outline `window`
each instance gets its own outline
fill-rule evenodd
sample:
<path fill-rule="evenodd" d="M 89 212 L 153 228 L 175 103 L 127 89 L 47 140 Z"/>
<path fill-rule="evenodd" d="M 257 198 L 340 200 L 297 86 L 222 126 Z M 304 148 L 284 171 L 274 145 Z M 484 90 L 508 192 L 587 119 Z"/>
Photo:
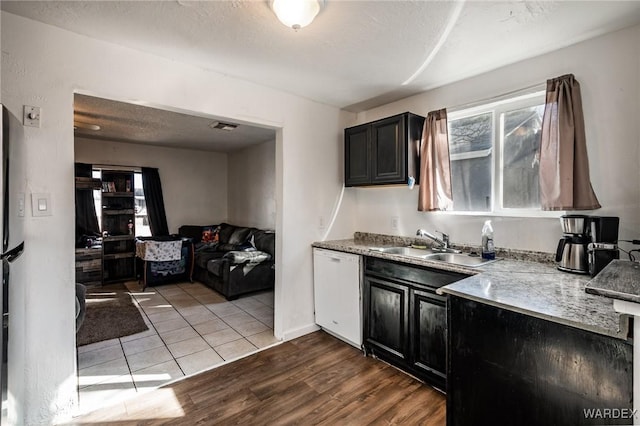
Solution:
<path fill-rule="evenodd" d="M 504 214 L 525 214 L 540 213 L 538 177 L 538 152 L 542 119 L 544 108 L 544 91 L 449 113 L 449 131 L 453 200 L 453 210 L 457 212 L 478 212 Z"/>
<path fill-rule="evenodd" d="M 151 233 L 149 225 L 145 200 L 141 172 L 135 172 L 134 175 L 135 219 L 135 230 L 137 236 L 151 236 Z"/>
<path fill-rule="evenodd" d="M 136 236 L 151 236 L 151 233 L 148 221 L 146 206 L 144 195 L 141 172 L 134 172 L 134 186 L 135 230 Z M 101 190 L 94 190 L 93 193 L 96 210 L 96 214 L 98 219 L 99 228 L 102 229 L 102 209 Z M 102 173 L 100 169 L 94 169 L 91 176 L 101 179 Z"/>

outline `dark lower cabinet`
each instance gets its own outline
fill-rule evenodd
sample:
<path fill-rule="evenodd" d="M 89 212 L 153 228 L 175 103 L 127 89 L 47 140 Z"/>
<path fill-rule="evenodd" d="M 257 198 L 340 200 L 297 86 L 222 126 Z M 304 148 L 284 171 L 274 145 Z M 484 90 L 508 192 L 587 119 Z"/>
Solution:
<path fill-rule="evenodd" d="M 432 375 L 444 380 L 446 376 L 446 345 L 447 341 L 446 312 L 446 299 L 429 291 L 413 289 L 410 292 L 411 307 L 410 311 L 412 346 L 411 351 L 412 367 L 426 375 Z"/>
<path fill-rule="evenodd" d="M 405 286 L 371 277 L 365 277 L 365 285 L 367 289 L 365 299 L 367 301 L 365 317 L 366 337 L 367 343 L 372 348 L 376 348 L 397 359 L 403 361 L 407 360 L 408 346 L 409 289 Z"/>
<path fill-rule="evenodd" d="M 434 386 L 444 390 L 446 381 L 447 320 L 446 315 L 446 298 L 435 293 L 438 287 L 463 279 L 466 275 L 388 261 L 376 258 L 365 257 L 365 271 L 363 300 L 364 306 L 364 347 L 366 351 L 400 368 Z"/>
<path fill-rule="evenodd" d="M 629 342 L 449 295 L 447 307 L 449 347 L 447 373 L 447 426 L 486 425 L 590 425 L 633 424 L 632 414 L 632 346 Z"/>

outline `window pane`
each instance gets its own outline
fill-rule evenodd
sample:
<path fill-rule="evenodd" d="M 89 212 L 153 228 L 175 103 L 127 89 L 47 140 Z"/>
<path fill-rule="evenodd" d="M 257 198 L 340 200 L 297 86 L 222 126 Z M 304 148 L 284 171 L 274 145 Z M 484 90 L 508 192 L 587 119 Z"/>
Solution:
<path fill-rule="evenodd" d="M 540 141 L 540 132 L 543 114 L 545 106 L 542 105 L 505 112 L 502 117 L 503 163 L 503 208 L 535 208 L 540 206 L 538 177 L 539 165 L 538 152 Z"/>
<path fill-rule="evenodd" d="M 136 236 L 151 236 L 151 233 L 148 221 L 146 205 L 143 188 L 142 177 L 141 173 L 137 172 L 134 175 L 134 186 L 135 208 L 135 230 Z"/>
<path fill-rule="evenodd" d="M 102 231 L 102 226 L 101 221 L 102 217 L 101 198 L 102 191 L 99 189 L 93 190 L 93 194 L 94 202 L 98 224 L 98 228 Z M 101 179 L 101 170 L 97 170 L 93 169 L 92 172 L 92 177 L 97 179 Z"/>
<path fill-rule="evenodd" d="M 449 133 L 450 137 L 450 149 L 453 195 L 453 211 L 490 211 L 492 186 L 491 175 L 492 163 L 493 129 L 493 112 L 478 115 L 450 121 Z"/>

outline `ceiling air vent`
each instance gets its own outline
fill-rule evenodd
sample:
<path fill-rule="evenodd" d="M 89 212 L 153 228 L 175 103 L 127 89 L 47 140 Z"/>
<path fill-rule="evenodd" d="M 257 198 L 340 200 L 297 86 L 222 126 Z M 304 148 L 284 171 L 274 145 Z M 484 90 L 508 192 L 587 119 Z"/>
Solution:
<path fill-rule="evenodd" d="M 237 126 L 238 125 L 229 123 L 219 122 L 216 121 L 209 124 L 209 127 L 213 129 L 218 129 L 227 131 L 231 131 L 237 128 Z"/>

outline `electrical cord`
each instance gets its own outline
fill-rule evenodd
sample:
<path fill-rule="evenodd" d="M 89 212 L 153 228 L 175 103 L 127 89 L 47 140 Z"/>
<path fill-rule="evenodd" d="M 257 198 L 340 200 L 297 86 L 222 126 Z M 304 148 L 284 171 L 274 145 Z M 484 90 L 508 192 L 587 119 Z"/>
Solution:
<path fill-rule="evenodd" d="M 634 240 L 618 240 L 621 242 L 626 242 L 631 243 L 635 245 L 640 245 L 640 240 L 636 239 Z"/>
<path fill-rule="evenodd" d="M 622 252 L 626 253 L 628 256 L 630 261 L 636 261 L 636 256 L 633 255 L 634 252 L 640 254 L 640 249 L 633 249 L 628 251 L 618 247 L 618 249 Z M 623 241 L 625 240 L 621 240 L 619 241 Z"/>
<path fill-rule="evenodd" d="M 637 258 L 633 254 L 634 252 L 639 254 L 640 256 L 640 249 L 632 249 L 628 251 L 625 250 L 619 247 L 618 248 L 619 250 L 627 254 L 629 258 L 630 261 L 640 261 L 640 259 L 636 260 Z M 632 239 L 634 240 L 619 240 L 619 242 L 625 242 L 630 243 L 634 245 L 640 245 L 640 240 L 636 239 Z"/>

